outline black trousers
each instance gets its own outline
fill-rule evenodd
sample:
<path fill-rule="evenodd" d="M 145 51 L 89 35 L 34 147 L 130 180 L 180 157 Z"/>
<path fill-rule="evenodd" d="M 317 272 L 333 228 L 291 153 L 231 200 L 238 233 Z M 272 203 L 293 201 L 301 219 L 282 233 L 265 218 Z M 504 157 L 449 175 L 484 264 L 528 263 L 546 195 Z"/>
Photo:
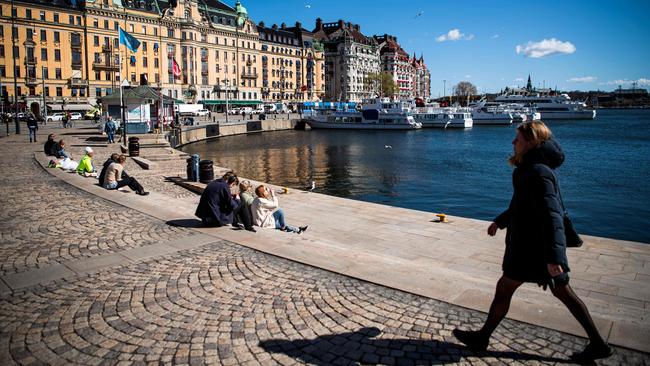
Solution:
<path fill-rule="evenodd" d="M 242 223 L 246 229 L 252 229 L 252 213 L 250 207 L 245 205 L 246 204 L 241 203 L 234 212 L 234 219 L 233 224 Z"/>
<path fill-rule="evenodd" d="M 128 177 L 126 178 L 121 180 L 117 182 L 117 188 L 121 188 L 122 187 L 127 186 L 134 191 L 140 193 L 144 191 L 143 187 L 142 187 L 136 179 L 132 177 Z"/>

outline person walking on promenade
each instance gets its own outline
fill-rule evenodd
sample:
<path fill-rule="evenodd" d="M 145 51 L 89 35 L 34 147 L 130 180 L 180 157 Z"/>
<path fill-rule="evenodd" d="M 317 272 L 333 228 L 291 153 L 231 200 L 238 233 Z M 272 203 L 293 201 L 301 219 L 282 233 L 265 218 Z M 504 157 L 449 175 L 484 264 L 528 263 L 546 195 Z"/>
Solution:
<path fill-rule="evenodd" d="M 279 207 L 279 203 L 274 191 L 271 189 L 263 185 L 259 185 L 255 190 L 257 196 L 252 203 L 251 207 L 253 219 L 253 223 L 257 226 L 264 228 L 273 228 L 288 232 L 293 232 L 299 234 L 307 230 L 308 226 L 302 226 L 297 229 L 285 223 L 285 218 L 284 211 Z"/>
<path fill-rule="evenodd" d="M 231 192 L 238 185 L 239 181 L 237 175 L 231 171 L 227 171 L 220 179 L 217 179 L 208 184 L 202 193 L 199 204 L 196 210 L 195 215 L 201 219 L 204 226 L 219 227 L 232 224 L 235 211 L 239 204 L 236 195 Z"/>
<path fill-rule="evenodd" d="M 136 194 L 144 196 L 149 194 L 136 179 L 132 177 L 122 178 L 123 165 L 126 161 L 126 155 L 119 155 L 116 160 L 108 166 L 104 182 L 104 188 L 111 190 L 127 186 L 132 190 L 136 192 Z"/>
<path fill-rule="evenodd" d="M 27 126 L 29 131 L 29 135 L 30 143 L 33 142 L 37 142 L 36 136 L 36 132 L 38 129 L 38 123 L 35 117 L 32 113 L 29 113 L 27 117 Z"/>
<path fill-rule="evenodd" d="M 108 140 L 108 143 L 114 143 L 114 135 L 117 129 L 116 125 L 111 116 L 108 116 L 106 122 L 104 126 L 104 132 L 106 132 Z"/>
<path fill-rule="evenodd" d="M 488 235 L 494 236 L 498 229 L 507 228 L 505 253 L 502 265 L 503 274 L 497 283 L 494 298 L 486 321 L 479 331 L 469 331 L 456 329 L 452 332 L 456 338 L 473 350 L 486 350 L 490 336 L 508 312 L 512 296 L 517 289 L 525 282 L 533 282 L 545 288 L 549 286 L 553 295 L 563 303 L 586 331 L 590 341 L 589 345 L 581 352 L 570 356 L 575 361 L 586 361 L 608 357 L 613 352 L 599 333 L 585 305 L 569 285 L 569 270 L 563 220 L 564 212 L 555 175 L 553 171 L 563 163 L 564 155 L 559 145 L 552 137 L 550 129 L 540 121 L 524 122 L 518 126 L 515 138 L 512 142 L 515 154 L 508 161 L 515 166 L 512 179 L 514 191 L 509 207 L 490 224 L 487 230 Z"/>

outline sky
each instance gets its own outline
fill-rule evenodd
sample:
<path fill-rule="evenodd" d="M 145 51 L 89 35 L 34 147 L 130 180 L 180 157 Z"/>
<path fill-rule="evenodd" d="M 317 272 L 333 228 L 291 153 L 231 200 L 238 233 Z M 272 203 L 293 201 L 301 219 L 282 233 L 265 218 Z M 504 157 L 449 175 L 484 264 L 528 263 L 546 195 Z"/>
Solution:
<path fill-rule="evenodd" d="M 551 87 L 566 91 L 577 90 L 599 90 L 610 91 L 620 87 L 629 88 L 635 80 L 639 87 L 650 89 L 650 0 L 608 0 L 548 0 L 544 1 L 468 0 L 463 1 L 415 0 L 409 1 L 367 0 L 241 0 L 251 19 L 257 23 L 264 21 L 267 26 L 284 22 L 291 27 L 299 20 L 305 29 L 312 31 L 319 16 L 325 22 L 336 22 L 339 18 L 359 25 L 366 36 L 389 34 L 397 37 L 399 44 L 410 54 L 423 55 L 431 74 L 432 97 L 451 94 L 451 87 L 461 81 L 468 81 L 475 85 L 480 93 L 498 92 L 506 86 L 525 86 L 529 74 L 535 87 Z M 234 0 L 226 0 L 229 5 L 234 6 Z"/>

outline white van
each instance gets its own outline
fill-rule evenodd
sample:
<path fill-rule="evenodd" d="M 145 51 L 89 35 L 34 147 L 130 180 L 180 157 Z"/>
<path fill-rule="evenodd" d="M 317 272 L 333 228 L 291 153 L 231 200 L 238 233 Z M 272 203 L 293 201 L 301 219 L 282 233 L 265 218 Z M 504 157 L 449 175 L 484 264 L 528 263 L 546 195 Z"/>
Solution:
<path fill-rule="evenodd" d="M 263 108 L 264 108 L 265 113 L 270 113 L 272 114 L 277 113 L 276 105 L 275 104 L 267 103 L 269 104 L 264 104 Z"/>

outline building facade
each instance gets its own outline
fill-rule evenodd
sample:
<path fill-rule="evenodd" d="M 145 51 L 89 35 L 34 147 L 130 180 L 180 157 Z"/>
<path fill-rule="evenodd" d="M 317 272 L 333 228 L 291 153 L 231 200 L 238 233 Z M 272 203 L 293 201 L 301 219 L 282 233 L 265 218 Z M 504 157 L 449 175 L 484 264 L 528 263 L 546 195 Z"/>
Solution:
<path fill-rule="evenodd" d="M 261 71 L 262 83 L 262 96 L 264 100 L 298 102 L 312 101 L 323 97 L 323 50 L 313 43 L 313 34 L 302 27 L 301 23 L 297 22 L 294 27 L 288 27 L 283 22 L 279 27 L 275 24 L 270 27 L 266 27 L 263 21 L 257 26 L 261 47 L 262 67 Z"/>
<path fill-rule="evenodd" d="M 369 74 L 375 74 L 380 72 L 379 46 L 373 37 L 367 37 L 361 33 L 359 25 L 347 23 L 342 20 L 332 23 L 323 23 L 319 17 L 316 21 L 316 28 L 312 31 L 315 40 L 323 44 L 325 64 L 324 70 L 325 78 L 325 100 L 332 101 L 353 101 L 358 102 L 365 98 L 369 98 L 374 96 L 367 79 Z"/>
<path fill-rule="evenodd" d="M 404 100 L 414 99 L 413 87 L 414 77 L 414 69 L 409 56 L 398 43 L 396 37 L 385 34 L 381 36 L 373 36 L 379 45 L 380 53 L 381 71 L 390 74 L 398 88 L 396 95 L 389 97 L 395 97 Z"/>
<path fill-rule="evenodd" d="M 416 59 L 415 53 L 410 61 L 412 68 L 412 94 L 414 98 L 420 98 L 424 100 L 430 99 L 431 95 L 431 79 L 430 72 L 427 67 L 422 56 L 418 59 Z"/>
<path fill-rule="evenodd" d="M 262 39 L 257 26 L 249 18 L 246 10 L 238 0 L 233 8 L 217 0 L 97 0 L 93 1 L 71 0 L 15 0 L 0 3 L 0 80 L 6 103 L 13 103 L 16 98 L 22 108 L 33 102 L 57 105 L 96 104 L 96 99 L 114 92 L 124 77 L 133 85 L 147 84 L 162 90 L 163 94 L 187 102 L 205 101 L 205 105 L 221 105 L 227 97 L 232 103 L 253 104 L 268 101 L 314 100 L 323 95 L 323 52 L 315 49 L 311 33 L 299 27 L 285 29 L 292 36 L 290 45 Z M 262 43 L 268 46 L 275 42 L 276 77 L 267 80 L 283 86 L 273 91 L 263 89 L 262 74 L 262 54 L 268 55 L 273 51 L 262 51 Z M 119 44 L 120 27 L 141 42 L 136 53 Z M 181 73 L 175 75 L 175 62 Z M 276 50 L 291 50 L 288 55 Z M 284 70 L 279 69 L 284 61 Z"/>

